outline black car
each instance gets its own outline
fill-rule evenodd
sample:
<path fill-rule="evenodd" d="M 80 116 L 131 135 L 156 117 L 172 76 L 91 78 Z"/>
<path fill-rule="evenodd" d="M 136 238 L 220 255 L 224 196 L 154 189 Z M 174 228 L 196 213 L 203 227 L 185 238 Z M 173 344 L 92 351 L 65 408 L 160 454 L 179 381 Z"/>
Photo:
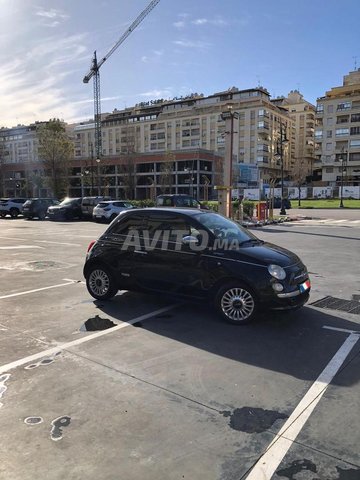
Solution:
<path fill-rule="evenodd" d="M 185 194 L 165 194 L 157 196 L 156 201 L 156 207 L 171 207 L 188 208 L 209 209 L 206 205 L 201 204 L 198 200 L 189 195 Z"/>
<path fill-rule="evenodd" d="M 48 211 L 49 206 L 59 204 L 59 201 L 55 199 L 45 198 L 34 198 L 26 201 L 23 206 L 22 212 L 25 218 L 30 219 L 37 217 L 41 220 L 44 220 L 47 214 L 47 209 Z"/>
<path fill-rule="evenodd" d="M 281 247 L 264 242 L 247 230 L 219 214 L 193 209 L 159 208 L 122 211 L 99 239 L 89 245 L 84 272 L 89 293 L 96 299 L 104 300 L 113 297 L 119 289 L 169 294 L 180 298 L 214 302 L 217 309 L 227 321 L 237 324 L 246 323 L 253 319 L 258 311 L 265 308 L 281 310 L 296 309 L 305 304 L 309 297 L 310 283 L 307 269 L 295 254 Z"/>
<path fill-rule="evenodd" d="M 53 205 L 48 208 L 47 213 L 50 220 L 72 220 L 76 218 L 81 220 L 82 216 L 82 198 L 66 198 L 58 205 Z"/>

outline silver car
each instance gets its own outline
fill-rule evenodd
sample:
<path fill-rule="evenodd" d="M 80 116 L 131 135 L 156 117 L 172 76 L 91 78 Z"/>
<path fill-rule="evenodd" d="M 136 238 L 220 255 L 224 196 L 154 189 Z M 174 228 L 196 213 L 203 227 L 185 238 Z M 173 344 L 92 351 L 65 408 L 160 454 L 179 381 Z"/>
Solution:
<path fill-rule="evenodd" d="M 93 213 L 93 219 L 97 222 L 104 222 L 102 221 L 110 222 L 117 217 L 119 213 L 125 210 L 136 208 L 131 202 L 127 201 L 121 201 L 115 200 L 113 201 L 107 201 L 101 202 L 94 208 Z"/>

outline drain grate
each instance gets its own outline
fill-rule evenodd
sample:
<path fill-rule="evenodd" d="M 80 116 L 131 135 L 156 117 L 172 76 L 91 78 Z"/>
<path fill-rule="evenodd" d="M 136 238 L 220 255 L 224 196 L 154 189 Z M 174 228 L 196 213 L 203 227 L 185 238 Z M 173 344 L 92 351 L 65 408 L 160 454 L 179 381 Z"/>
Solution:
<path fill-rule="evenodd" d="M 318 300 L 310 304 L 319 308 L 325 308 L 335 310 L 343 311 L 354 314 L 360 314 L 360 302 L 355 300 L 349 300 L 341 299 L 331 296 L 327 296 L 322 299 Z"/>

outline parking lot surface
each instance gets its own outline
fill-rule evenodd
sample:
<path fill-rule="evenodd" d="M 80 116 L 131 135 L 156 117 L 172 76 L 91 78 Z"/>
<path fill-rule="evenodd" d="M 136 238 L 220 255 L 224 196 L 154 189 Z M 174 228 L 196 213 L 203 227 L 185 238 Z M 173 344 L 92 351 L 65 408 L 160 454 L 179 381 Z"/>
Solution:
<path fill-rule="evenodd" d="M 242 479 L 353 480 L 360 478 L 359 428 L 360 316 L 342 311 L 319 308 L 310 304 L 329 295 L 354 302 L 360 293 L 359 274 L 360 228 L 302 226 L 287 224 L 265 227 L 255 232 L 262 239 L 291 249 L 301 257 L 311 273 L 313 288 L 309 305 L 291 314 L 266 313 L 253 324 L 238 326 L 228 324 L 218 317 L 211 305 L 187 304 L 163 297 L 121 291 L 111 302 L 94 301 L 87 292 L 82 273 L 87 245 L 103 232 L 106 226 L 87 222 L 28 221 L 20 218 L 0 220 L 0 390 L 1 452 L 0 477 L 7 480 L 60 479 L 175 479 L 238 480 Z"/>

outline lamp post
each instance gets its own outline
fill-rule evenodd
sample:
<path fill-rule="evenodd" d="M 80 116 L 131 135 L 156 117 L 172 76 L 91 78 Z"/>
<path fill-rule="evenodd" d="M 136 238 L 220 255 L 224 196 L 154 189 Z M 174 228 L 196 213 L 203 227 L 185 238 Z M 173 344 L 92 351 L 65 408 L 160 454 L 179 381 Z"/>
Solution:
<path fill-rule="evenodd" d="M 281 204 L 280 215 L 286 215 L 286 211 L 284 205 L 284 160 L 283 156 L 284 152 L 283 150 L 283 146 L 288 144 L 288 140 L 286 137 L 286 132 L 285 132 L 283 127 L 283 123 L 281 121 L 280 126 L 280 137 L 278 141 L 277 142 L 277 153 L 275 156 L 280 159 L 281 169 Z"/>
<path fill-rule="evenodd" d="M 347 150 L 342 149 L 342 155 L 339 159 L 341 163 L 341 178 L 340 197 L 340 201 L 339 208 L 344 208 L 343 201 L 343 181 L 344 171 L 346 170 L 347 162 L 347 154 L 348 154 Z M 344 155 L 345 153 L 345 157 Z"/>
<path fill-rule="evenodd" d="M 233 146 L 234 123 L 234 119 L 240 118 L 238 112 L 232 112 L 232 105 L 228 105 L 228 110 L 221 114 L 221 119 L 225 121 L 225 134 L 227 134 L 225 145 L 224 174 L 224 187 L 218 189 L 219 195 L 219 212 L 228 217 L 231 217 L 232 211 L 232 180 Z"/>

